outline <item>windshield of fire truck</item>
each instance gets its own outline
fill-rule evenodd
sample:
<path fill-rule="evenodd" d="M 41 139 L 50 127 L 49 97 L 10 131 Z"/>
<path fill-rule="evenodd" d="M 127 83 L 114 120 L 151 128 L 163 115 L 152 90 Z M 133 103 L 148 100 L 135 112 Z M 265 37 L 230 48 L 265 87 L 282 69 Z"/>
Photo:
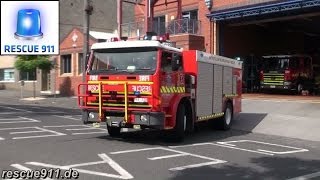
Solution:
<path fill-rule="evenodd" d="M 95 50 L 93 53 L 93 61 L 90 68 L 89 74 L 117 74 L 122 73 L 127 74 L 125 73 L 136 74 L 154 74 L 156 69 L 157 61 L 156 62 L 157 52 L 157 48 L 120 48 L 116 49 L 112 49 L 107 49 Z"/>
<path fill-rule="evenodd" d="M 273 58 L 268 58 L 264 59 L 262 65 L 262 69 L 265 71 L 281 71 L 281 72 L 289 68 L 297 68 L 295 67 L 299 66 L 299 58 L 295 57 L 271 57 Z"/>

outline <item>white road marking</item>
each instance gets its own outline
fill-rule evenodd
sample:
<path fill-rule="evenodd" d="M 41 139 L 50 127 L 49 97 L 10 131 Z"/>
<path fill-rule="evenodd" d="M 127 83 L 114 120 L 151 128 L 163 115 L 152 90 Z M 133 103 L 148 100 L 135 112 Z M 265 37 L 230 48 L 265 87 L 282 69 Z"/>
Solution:
<path fill-rule="evenodd" d="M 0 131 L 3 130 L 15 130 L 30 129 L 34 129 L 38 130 L 36 131 L 37 133 L 44 132 L 50 133 L 52 134 L 44 135 L 30 136 L 14 137 L 11 139 L 21 139 L 36 138 L 47 137 L 56 136 L 60 136 L 67 135 L 59 132 L 58 132 L 47 129 L 42 128 L 38 127 L 21 127 L 19 128 L 1 128 Z M 30 134 L 36 132 L 34 131 L 21 131 L 17 132 L 10 132 L 10 134 L 24 134 L 22 133 L 28 134 L 28 133 Z"/>
<path fill-rule="evenodd" d="M 59 168 L 65 170 L 72 168 L 77 171 L 81 173 L 83 173 L 93 175 L 107 177 L 122 179 L 133 179 L 134 177 L 128 172 L 124 169 L 117 163 L 108 156 L 107 155 L 103 153 L 104 154 L 98 154 L 98 155 L 102 160 L 103 161 L 99 161 L 84 163 L 76 164 L 64 166 L 60 166 L 56 165 L 48 164 L 37 162 L 29 162 L 25 163 L 28 164 L 36 166 L 40 166 L 50 168 Z M 106 164 L 110 165 L 113 169 L 119 173 L 119 175 L 100 172 L 88 170 L 80 169 L 74 167 L 78 167 L 87 166 L 93 165 L 97 165 L 98 164 Z"/>
<path fill-rule="evenodd" d="M 18 116 L 18 118 L 1 118 L 0 120 L 0 124 L 16 123 L 32 122 L 40 122 L 40 121 L 35 119 L 29 118 Z"/>
<path fill-rule="evenodd" d="M 275 154 L 270 153 L 257 151 L 253 150 L 245 149 L 232 146 L 231 147 L 228 143 L 228 145 L 218 144 L 212 143 L 212 145 L 217 146 L 224 147 L 228 148 L 235 149 L 243 151 L 256 153 L 261 154 L 273 156 Z"/>
<path fill-rule="evenodd" d="M 45 128 L 50 128 L 53 127 L 51 128 L 60 127 L 77 127 L 81 126 L 90 127 L 92 126 L 84 125 L 59 125 L 55 126 L 42 126 Z M 107 126 L 105 125 L 99 125 L 102 126 Z"/>
<path fill-rule="evenodd" d="M 23 131 L 21 132 L 10 132 L 10 134 L 18 134 L 31 133 L 39 133 L 44 131 Z"/>
<path fill-rule="evenodd" d="M 68 128 L 64 130 L 69 131 L 76 131 L 93 130 L 97 130 L 99 131 L 89 132 L 83 132 L 73 133 L 70 135 L 76 135 L 93 134 L 103 134 L 101 133 L 105 134 L 107 131 L 106 129 L 100 128 L 96 128 L 91 126 L 85 125 L 67 125 L 63 126 L 64 125 L 60 126 L 43 126 L 47 128 L 52 127 L 59 127 L 57 128 L 64 127 L 85 127 L 83 128 Z"/>
<path fill-rule="evenodd" d="M 170 158 L 183 156 L 187 156 L 189 154 L 174 154 L 174 155 L 160 156 L 159 157 L 147 158 L 150 160 L 154 160 L 165 159 Z"/>
<path fill-rule="evenodd" d="M 6 140 L 4 138 L 0 137 L 0 140 Z"/>
<path fill-rule="evenodd" d="M 93 127 L 87 127 L 89 128 L 85 128 L 71 129 L 66 129 L 64 130 L 71 131 L 78 131 L 87 130 L 98 129 Z"/>
<path fill-rule="evenodd" d="M 317 177 L 320 177 L 320 172 L 316 172 L 316 173 L 309 174 L 297 177 L 289 179 L 287 180 L 306 180 Z"/>
<path fill-rule="evenodd" d="M 78 135 L 91 134 L 104 134 L 108 131 L 107 130 L 104 132 L 100 131 L 102 132 L 94 132 L 80 133 L 72 133 L 72 135 Z"/>
<path fill-rule="evenodd" d="M 202 159 L 209 160 L 209 162 L 194 164 L 183 166 L 171 168 L 168 170 L 175 171 L 183 170 L 185 169 L 199 167 L 217 164 L 226 163 L 227 161 L 222 160 L 204 156 L 176 150 L 163 147 L 154 147 L 156 148 L 151 148 L 137 149 L 122 151 L 112 152 L 109 154 L 119 154 L 128 153 L 145 151 L 154 150 L 163 150 L 177 153 L 178 154 L 162 156 L 150 158 L 147 159 L 152 160 L 166 159 L 183 156 L 187 156 L 196 157 Z"/>
<path fill-rule="evenodd" d="M 21 165 L 19 164 L 12 164 L 11 166 L 17 169 L 24 171 L 31 171 L 33 170 L 29 168 Z M 40 179 L 43 180 L 53 180 L 49 178 L 44 178 L 46 179 Z M 22 179 L 21 177 L 20 179 Z"/>
<path fill-rule="evenodd" d="M 122 151 L 110 152 L 110 154 L 121 154 L 135 152 L 147 151 L 151 150 L 155 150 L 162 149 L 162 147 L 156 147 L 152 148 L 148 148 L 138 149 L 128 150 Z"/>
<path fill-rule="evenodd" d="M 20 118 L 1 118 L 0 121 L 9 121 L 22 120 Z"/>
<path fill-rule="evenodd" d="M 218 146 L 223 147 L 234 149 L 235 149 L 243 151 L 256 153 L 261 154 L 273 156 L 274 154 L 263 152 L 251 150 L 235 147 L 232 145 L 228 144 L 224 144 L 208 143 L 198 143 L 196 144 L 183 145 L 179 146 L 169 146 L 170 148 L 174 148 L 189 147 L 197 146 L 210 145 Z"/>
<path fill-rule="evenodd" d="M 188 147 L 197 146 L 208 145 L 212 145 L 212 143 L 196 143 L 194 144 L 181 145 L 177 146 L 168 146 L 169 148 L 173 148 Z"/>
<path fill-rule="evenodd" d="M 295 147 L 283 145 L 269 143 L 257 141 L 249 140 L 237 140 L 239 141 L 235 141 L 219 142 L 216 143 L 226 145 L 232 146 L 230 145 L 237 146 L 229 143 L 245 142 L 249 142 L 258 144 L 262 144 L 267 145 L 281 147 L 290 149 L 294 149 L 295 150 L 287 151 L 280 151 L 282 152 L 277 151 L 273 151 L 261 149 L 257 149 L 257 151 L 265 152 L 268 153 L 272 154 L 276 154 L 280 155 L 281 154 L 285 154 L 301 152 L 306 152 L 310 150 Z"/>
<path fill-rule="evenodd" d="M 30 111 L 22 109 L 15 108 L 6 106 L 0 106 L 1 107 L 7 109 L 19 111 L 25 112 L 29 112 L 29 113 L 33 111 Z"/>
<path fill-rule="evenodd" d="M 168 169 L 171 171 L 177 171 L 193 168 L 205 166 L 218 164 L 223 162 L 206 162 L 204 163 L 195 164 L 183 166 L 172 168 Z"/>
<path fill-rule="evenodd" d="M 78 118 L 74 118 L 70 116 L 63 116 L 57 115 L 53 115 L 53 116 L 61 118 L 73 120 L 80 121 L 81 121 L 80 117 L 78 120 Z"/>

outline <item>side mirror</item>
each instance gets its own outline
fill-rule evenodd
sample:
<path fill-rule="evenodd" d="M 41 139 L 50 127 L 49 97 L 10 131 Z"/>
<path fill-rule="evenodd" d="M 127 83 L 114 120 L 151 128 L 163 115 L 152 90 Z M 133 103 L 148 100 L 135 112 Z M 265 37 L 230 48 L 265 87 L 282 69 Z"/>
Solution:
<path fill-rule="evenodd" d="M 173 55 L 173 57 L 171 63 L 172 67 L 172 71 L 177 71 L 178 70 L 181 63 L 181 60 L 179 56 L 177 55 Z"/>

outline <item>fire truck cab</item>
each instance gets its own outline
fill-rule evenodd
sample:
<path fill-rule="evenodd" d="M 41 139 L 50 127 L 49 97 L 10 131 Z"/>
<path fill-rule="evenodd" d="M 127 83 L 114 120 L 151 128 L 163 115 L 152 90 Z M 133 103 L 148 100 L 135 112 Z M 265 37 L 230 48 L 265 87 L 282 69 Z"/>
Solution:
<path fill-rule="evenodd" d="M 281 55 L 267 56 L 263 56 L 261 69 L 260 72 L 260 86 L 261 90 L 274 89 L 281 89 L 286 90 L 293 91 L 301 95 L 301 90 L 312 90 L 313 82 L 313 76 L 312 57 L 305 55 L 300 55 Z"/>
<path fill-rule="evenodd" d="M 87 67 L 86 76 L 87 82 L 79 84 L 78 91 L 78 100 L 79 106 L 82 110 L 82 119 L 85 124 L 92 122 L 96 123 L 105 122 L 110 136 L 119 136 L 122 128 L 145 129 L 152 129 L 163 130 L 169 133 L 172 140 L 182 141 L 186 132 L 192 132 L 196 122 L 214 119 L 213 123 L 222 129 L 227 130 L 231 127 L 234 117 L 238 115 L 241 110 L 242 72 L 242 63 L 229 58 L 218 56 L 195 50 L 183 50 L 175 47 L 166 37 L 147 36 L 142 40 L 134 40 L 96 43 L 92 45 Z"/>

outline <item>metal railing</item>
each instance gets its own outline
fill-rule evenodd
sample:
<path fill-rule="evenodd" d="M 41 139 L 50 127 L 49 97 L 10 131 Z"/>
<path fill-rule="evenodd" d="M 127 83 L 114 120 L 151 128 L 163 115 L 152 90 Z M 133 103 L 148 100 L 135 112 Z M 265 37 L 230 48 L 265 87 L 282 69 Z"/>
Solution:
<path fill-rule="evenodd" d="M 130 94 L 128 88 L 129 85 L 153 85 L 153 82 L 149 82 L 131 81 L 90 81 L 87 83 L 80 83 L 78 86 L 78 92 L 80 92 L 81 87 L 86 86 L 87 90 L 89 85 L 97 85 L 98 87 L 97 91 L 98 95 L 97 96 L 90 94 L 92 95 L 84 94 L 78 94 L 78 106 L 81 108 L 87 108 L 89 107 L 85 104 L 83 107 L 81 104 L 81 100 L 87 102 L 88 102 L 88 97 L 97 97 L 98 99 L 98 106 L 99 118 L 99 122 L 101 122 L 104 117 L 104 116 L 103 112 L 105 107 L 103 106 L 108 105 L 102 101 L 109 95 L 104 94 L 106 90 L 103 89 L 103 85 L 121 85 L 123 86 L 124 100 L 124 104 L 120 106 L 124 107 L 124 112 L 125 116 L 124 117 L 124 121 L 127 122 L 128 118 L 129 101 L 128 99 Z M 144 96 L 139 96 L 142 97 Z"/>
<path fill-rule="evenodd" d="M 193 19 L 189 19 L 185 18 L 186 19 L 171 20 L 173 21 L 165 22 L 153 22 L 153 31 L 157 33 L 158 35 L 162 35 L 166 33 L 169 33 L 170 35 L 185 34 L 193 34 L 200 35 L 201 33 L 201 21 Z M 143 37 L 145 34 L 144 21 L 139 21 L 141 22 L 136 22 L 126 23 L 121 25 L 122 31 L 122 36 L 125 36 L 130 38 L 139 37 Z"/>

